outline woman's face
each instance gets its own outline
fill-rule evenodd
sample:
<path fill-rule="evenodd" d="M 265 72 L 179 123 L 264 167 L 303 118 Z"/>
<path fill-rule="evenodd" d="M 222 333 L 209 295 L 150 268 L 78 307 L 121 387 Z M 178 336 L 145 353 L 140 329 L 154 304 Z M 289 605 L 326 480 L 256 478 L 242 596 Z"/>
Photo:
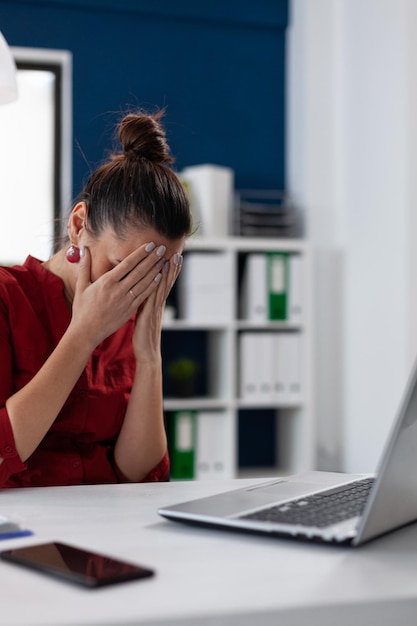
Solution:
<path fill-rule="evenodd" d="M 158 247 L 162 245 L 165 246 L 166 250 L 161 257 L 168 260 L 176 253 L 182 254 L 185 242 L 185 237 L 174 240 L 171 240 L 158 234 L 154 229 L 150 228 L 140 229 L 132 228 L 123 239 L 116 235 L 112 229 L 108 228 L 98 238 L 90 236 L 88 232 L 84 230 L 79 239 L 79 245 L 87 246 L 91 255 L 91 279 L 93 282 L 101 276 L 112 269 L 132 252 L 141 246 L 153 242 Z"/>

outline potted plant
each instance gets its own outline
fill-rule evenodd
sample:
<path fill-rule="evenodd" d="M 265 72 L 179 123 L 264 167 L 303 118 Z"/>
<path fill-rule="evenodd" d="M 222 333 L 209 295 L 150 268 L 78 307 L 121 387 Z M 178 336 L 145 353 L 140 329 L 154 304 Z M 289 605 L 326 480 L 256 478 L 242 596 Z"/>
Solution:
<path fill-rule="evenodd" d="M 183 356 L 169 362 L 167 368 L 168 375 L 173 384 L 174 394 L 179 397 L 188 397 L 193 395 L 196 378 L 200 367 L 198 362 L 191 358 Z"/>

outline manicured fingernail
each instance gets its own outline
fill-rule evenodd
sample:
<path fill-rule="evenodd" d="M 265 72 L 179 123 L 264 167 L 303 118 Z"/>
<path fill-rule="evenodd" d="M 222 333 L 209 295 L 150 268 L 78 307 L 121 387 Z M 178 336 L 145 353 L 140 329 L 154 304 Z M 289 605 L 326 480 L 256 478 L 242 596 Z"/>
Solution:
<path fill-rule="evenodd" d="M 85 246 L 80 246 L 79 250 L 80 252 L 80 258 L 83 258 L 85 255 Z"/>
<path fill-rule="evenodd" d="M 145 248 L 145 251 L 150 252 L 156 247 L 156 244 L 154 242 L 149 242 Z"/>
<path fill-rule="evenodd" d="M 163 256 L 166 250 L 166 247 L 164 245 L 160 245 L 157 250 L 156 253 L 158 256 Z"/>
<path fill-rule="evenodd" d="M 158 269 L 161 269 L 164 265 L 165 263 L 165 259 L 160 259 L 156 265 L 157 270 Z"/>
<path fill-rule="evenodd" d="M 173 261 L 175 265 L 179 265 L 180 264 L 180 260 L 181 256 L 179 253 L 175 253 L 174 256 Z"/>
<path fill-rule="evenodd" d="M 170 263 L 167 261 L 166 260 L 164 267 L 163 271 L 165 272 L 163 273 L 167 273 L 169 271 Z"/>
<path fill-rule="evenodd" d="M 162 274 L 160 273 L 159 273 L 155 276 L 154 281 L 157 283 L 159 283 L 162 278 Z"/>
<path fill-rule="evenodd" d="M 179 266 L 180 264 L 180 270 L 183 264 L 183 261 L 184 259 L 182 255 L 180 257 L 180 261 Z"/>

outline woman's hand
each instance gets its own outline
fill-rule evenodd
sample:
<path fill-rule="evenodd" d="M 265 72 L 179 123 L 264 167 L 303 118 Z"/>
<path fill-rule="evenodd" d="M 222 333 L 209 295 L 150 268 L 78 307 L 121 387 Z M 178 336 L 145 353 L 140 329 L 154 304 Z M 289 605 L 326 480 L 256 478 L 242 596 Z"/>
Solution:
<path fill-rule="evenodd" d="M 94 347 L 122 326 L 138 309 L 147 299 L 157 292 L 158 296 L 158 302 L 162 303 L 163 297 L 162 292 L 167 291 L 167 278 L 173 279 L 174 271 L 163 272 L 165 261 L 163 257 L 165 246 L 153 247 L 149 244 L 145 244 L 133 252 L 116 266 L 91 283 L 91 257 L 87 247 L 79 265 L 79 272 L 75 289 L 71 323 L 72 329 L 77 329 L 85 335 L 87 339 Z"/>
<path fill-rule="evenodd" d="M 160 342 L 163 314 L 167 298 L 181 270 L 183 257 L 178 251 L 165 263 L 162 269 L 158 285 L 144 301 L 138 312 L 133 340 L 133 345 L 136 359 L 142 362 L 148 359 L 160 358 Z"/>

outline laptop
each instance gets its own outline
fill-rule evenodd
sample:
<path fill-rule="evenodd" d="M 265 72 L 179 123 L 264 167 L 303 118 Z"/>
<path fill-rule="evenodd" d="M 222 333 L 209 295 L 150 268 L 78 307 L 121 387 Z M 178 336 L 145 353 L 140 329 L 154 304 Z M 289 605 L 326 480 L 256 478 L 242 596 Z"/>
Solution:
<path fill-rule="evenodd" d="M 261 533 L 271 536 L 356 546 L 417 520 L 417 361 L 405 389 L 396 418 L 375 474 L 349 474 L 315 471 L 259 482 L 246 487 L 160 508 L 157 513 L 169 520 L 214 528 Z"/>

